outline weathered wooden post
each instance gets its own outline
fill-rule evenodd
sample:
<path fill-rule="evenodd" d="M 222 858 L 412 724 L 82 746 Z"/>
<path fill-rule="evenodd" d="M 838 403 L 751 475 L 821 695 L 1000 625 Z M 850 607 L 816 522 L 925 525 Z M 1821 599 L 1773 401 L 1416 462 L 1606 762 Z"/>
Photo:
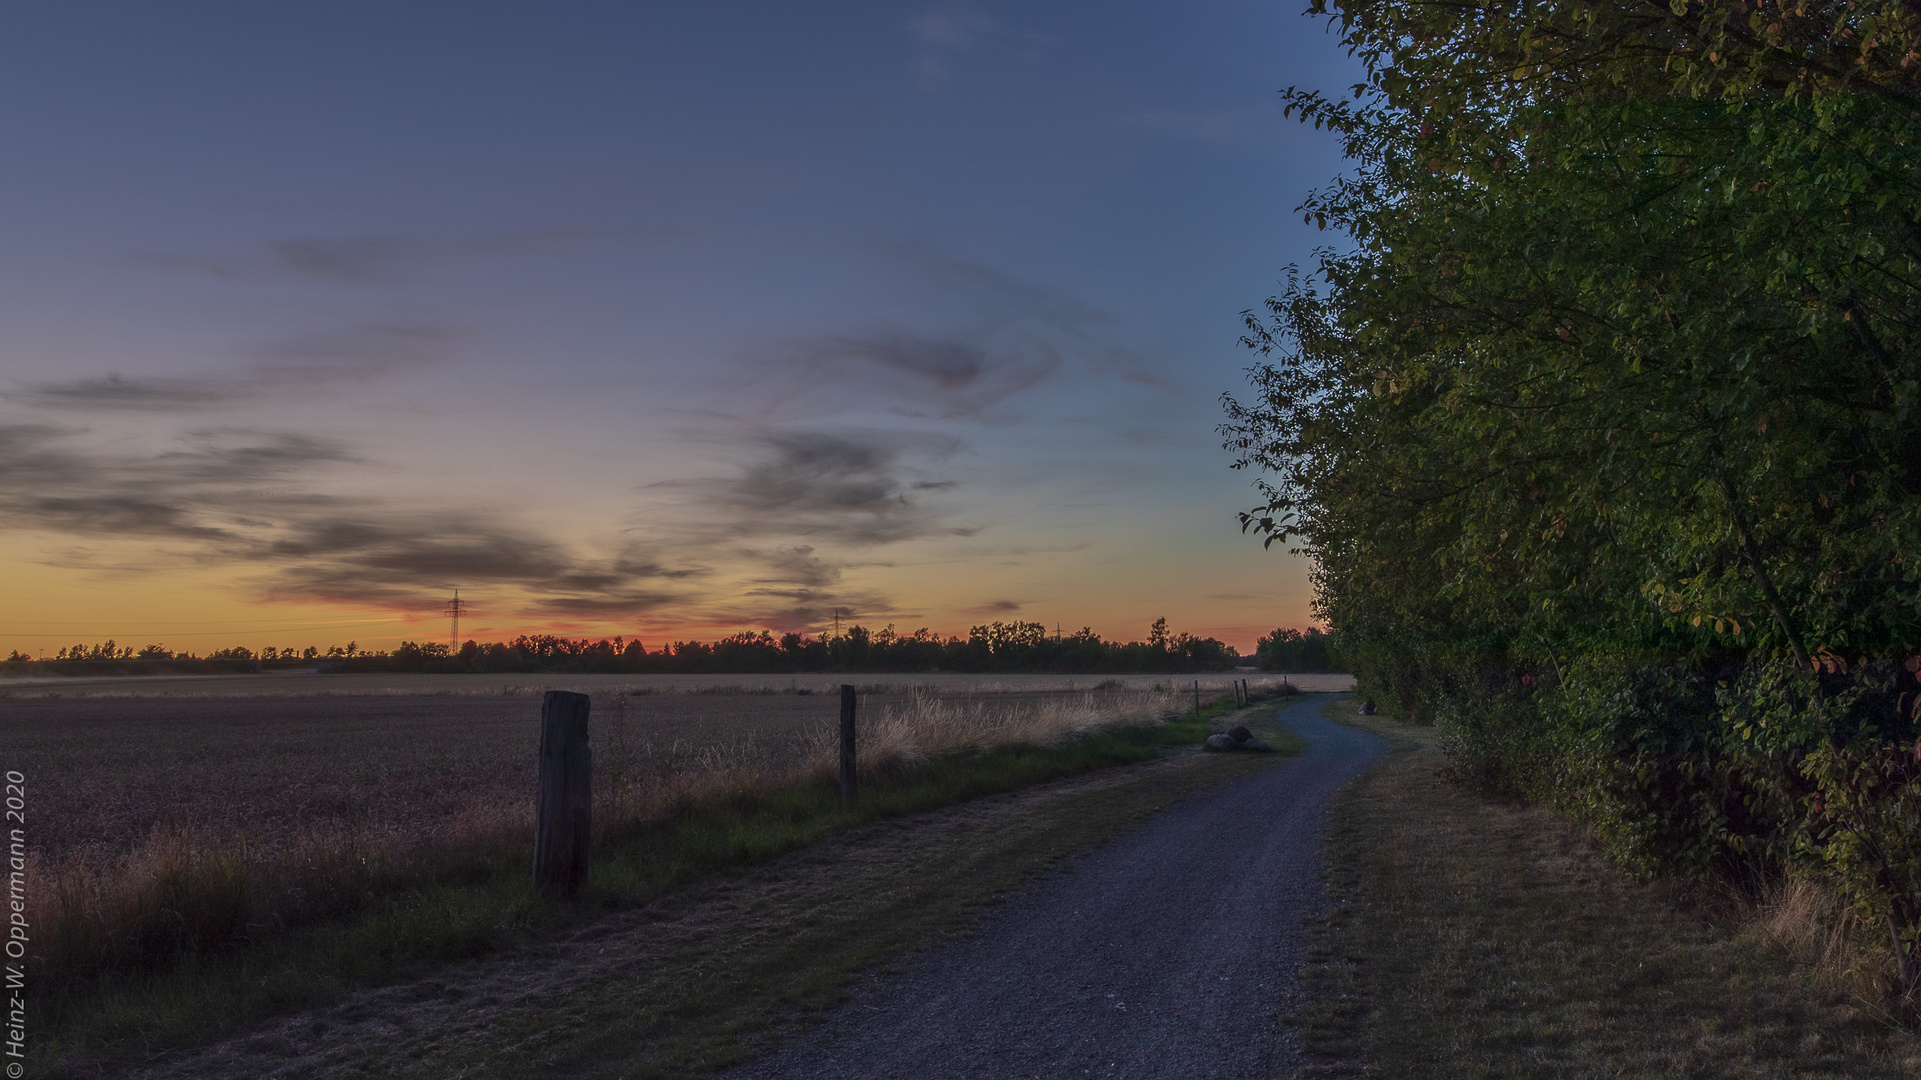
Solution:
<path fill-rule="evenodd" d="M 1194 699 L 1195 703 L 1194 707 L 1198 719 L 1201 709 L 1201 700 L 1199 683 L 1196 679 L 1193 684 L 1194 688 Z"/>
<path fill-rule="evenodd" d="M 591 834 L 591 749 L 588 743 L 589 696 L 565 691 L 547 691 L 542 707 L 533 885 L 537 896 L 561 900 L 576 897 L 587 883 Z"/>
<path fill-rule="evenodd" d="M 844 808 L 852 808 L 857 800 L 856 710 L 856 686 L 843 683 L 840 688 L 841 699 L 840 712 L 840 770 L 839 774 L 841 798 Z"/>

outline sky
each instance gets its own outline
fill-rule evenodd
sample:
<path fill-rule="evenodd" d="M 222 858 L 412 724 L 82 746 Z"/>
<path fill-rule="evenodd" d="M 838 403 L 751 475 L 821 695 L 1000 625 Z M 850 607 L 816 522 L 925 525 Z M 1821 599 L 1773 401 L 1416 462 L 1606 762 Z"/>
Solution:
<path fill-rule="evenodd" d="M 525 632 L 664 641 L 754 631 L 822 633 L 841 621 L 957 634 L 999 618 L 1141 640 L 1153 619 L 1248 650 L 1265 631 L 1311 624 L 1306 563 L 1241 533 L 1235 513 L 1259 501 L 1220 444 L 1221 394 L 1246 389 L 1240 319 L 1325 241 L 1293 209 L 1343 168 L 1333 138 L 1282 116 L 1278 91 L 1293 85 L 1337 91 L 1357 80 L 1355 65 L 1299 2 L 816 3 L 76 3 L 0 12 L 0 648 L 36 653 L 105 639 L 191 651 L 446 639 L 453 590 L 469 605 L 460 636 L 492 641 Z"/>

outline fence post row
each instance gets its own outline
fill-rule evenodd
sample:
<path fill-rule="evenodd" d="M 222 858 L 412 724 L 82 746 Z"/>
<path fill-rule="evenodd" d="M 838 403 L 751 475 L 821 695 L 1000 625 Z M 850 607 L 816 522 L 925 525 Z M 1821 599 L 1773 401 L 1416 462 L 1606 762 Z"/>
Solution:
<path fill-rule="evenodd" d="M 856 751 L 856 686 L 843 683 L 840 687 L 840 766 L 839 777 L 842 806 L 851 809 L 855 804 L 857 796 Z"/>
<path fill-rule="evenodd" d="M 547 691 L 542 704 L 533 882 L 534 892 L 545 898 L 565 899 L 577 896 L 587 883 L 591 835 L 591 749 L 588 743 L 589 696 L 565 691 Z"/>

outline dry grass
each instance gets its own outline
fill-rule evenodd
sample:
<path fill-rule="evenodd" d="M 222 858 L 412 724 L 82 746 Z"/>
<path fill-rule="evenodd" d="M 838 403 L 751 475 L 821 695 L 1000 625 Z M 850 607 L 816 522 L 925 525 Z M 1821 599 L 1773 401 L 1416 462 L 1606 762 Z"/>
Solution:
<path fill-rule="evenodd" d="M 979 911 L 1062 857 L 1108 838 L 1187 795 L 1273 764 L 1265 756 L 1183 754 L 1136 768 L 1108 770 L 832 833 L 800 855 L 698 882 L 638 909 L 606 914 L 539 947 L 490 956 L 483 962 L 436 967 L 399 983 L 304 1003 L 299 1011 L 202 1032 L 173 1044 L 203 1047 L 166 1053 L 168 1038 L 129 1038 L 75 1048 L 47 1074 L 74 1079 L 126 1074 L 199 1080 L 382 1077 L 694 1077 L 741 1059 L 816 1020 L 861 984 L 863 970 L 877 973 L 949 933 L 964 932 Z M 197 1017 L 220 1011 L 201 997 L 180 1006 Z"/>
<path fill-rule="evenodd" d="M 1809 881 L 1792 881 L 1774 886 L 1759 902 L 1739 899 L 1732 906 L 1749 935 L 1765 945 L 1786 951 L 1808 975 L 1810 984 L 1826 992 L 1843 994 L 1868 1014 L 1888 1023 L 1913 1024 L 1916 1014 L 1915 1002 L 1895 1000 L 1894 960 L 1882 926 L 1872 923 L 1831 891 Z"/>
<path fill-rule="evenodd" d="M 912 770 L 933 756 L 1005 746 L 1052 746 L 1102 729 L 1149 726 L 1181 713 L 1186 703 L 1183 695 L 1167 691 L 1117 690 L 1009 700 L 974 697 L 960 700 L 946 699 L 916 688 L 900 701 L 891 703 L 860 734 L 864 769 L 879 774 L 896 774 Z M 810 733 L 805 771 L 824 780 L 834 779 L 838 769 L 838 728 L 816 727 Z"/>
<path fill-rule="evenodd" d="M 1635 882 L 1609 865 L 1583 833 L 1539 809 L 1488 800 L 1443 781 L 1433 731 L 1343 715 L 1395 741 L 1397 752 L 1347 792 L 1331 814 L 1328 865 L 1337 907 L 1323 928 L 1307 976 L 1317 1002 L 1297 1018 L 1303 1044 L 1317 1059 L 1308 1074 L 1428 1077 L 1841 1077 L 1921 1075 L 1921 1042 L 1871 1009 L 1845 985 L 1863 961 L 1844 918 L 1816 892 L 1789 888 L 1762 909 L 1743 912 L 1669 884 Z"/>
<path fill-rule="evenodd" d="M 31 787 L 39 827 L 32 838 L 32 911 L 43 987 L 103 973 L 147 970 L 363 910 L 386 895 L 423 885 L 484 879 L 521 864 L 531 836 L 537 711 L 526 698 L 147 699 L 10 701 L 6 720 Z M 810 778 L 831 779 L 837 770 L 838 701 L 830 697 L 764 694 L 602 698 L 595 714 L 597 833 L 625 834 L 689 805 L 737 799 Z M 923 690 L 868 695 L 863 707 L 862 764 L 869 775 L 902 775 L 933 756 L 1010 745 L 1048 746 L 1103 727 L 1148 725 L 1180 711 L 1186 699 L 1179 693 L 1110 689 L 1078 693 L 935 696 Z"/>

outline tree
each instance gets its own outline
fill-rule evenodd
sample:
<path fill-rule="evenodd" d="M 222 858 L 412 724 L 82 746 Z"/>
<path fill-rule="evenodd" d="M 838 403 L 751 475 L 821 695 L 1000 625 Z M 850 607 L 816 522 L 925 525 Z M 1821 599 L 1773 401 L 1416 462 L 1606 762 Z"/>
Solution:
<path fill-rule="evenodd" d="M 1258 640 L 1255 657 L 1256 663 L 1262 670 L 1293 672 L 1317 672 L 1335 670 L 1329 655 L 1327 635 L 1316 627 L 1309 627 L 1304 631 L 1291 628 L 1279 628 Z"/>
<path fill-rule="evenodd" d="M 1352 102 L 1290 91 L 1290 111 L 1341 133 L 1355 170 L 1304 203 L 1307 218 L 1349 238 L 1248 321 L 1248 343 L 1261 352 L 1251 401 L 1229 400 L 1224 436 L 1240 467 L 1262 470 L 1264 503 L 1243 516 L 1245 527 L 1315 558 L 1316 612 L 1334 628 L 1363 683 L 1406 715 L 1448 724 L 1459 772 L 1585 816 L 1625 859 L 1707 875 L 1810 874 L 1834 884 L 1888 932 L 1904 987 L 1921 986 L 1921 778 L 1914 755 L 1917 705 L 1905 668 L 1921 666 L 1921 340 L 1921 101 L 1920 17 L 1900 3 L 1516 3 L 1483 5 L 1365 2 L 1324 5 L 1369 73 Z"/>

